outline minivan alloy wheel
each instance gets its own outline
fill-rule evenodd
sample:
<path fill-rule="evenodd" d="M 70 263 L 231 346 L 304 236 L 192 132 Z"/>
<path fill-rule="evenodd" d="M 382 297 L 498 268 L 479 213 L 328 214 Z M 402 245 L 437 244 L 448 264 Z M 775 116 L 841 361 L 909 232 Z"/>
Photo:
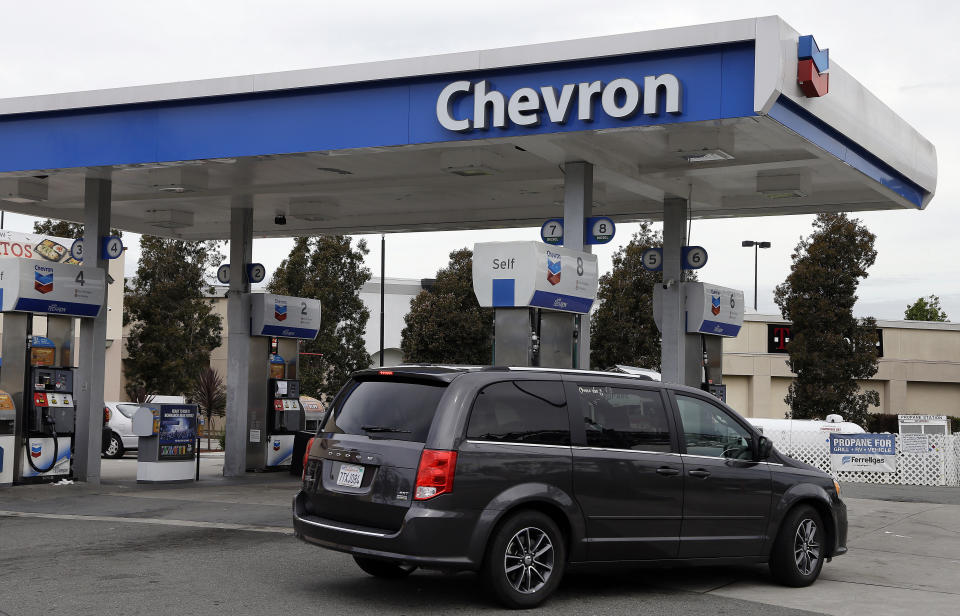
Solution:
<path fill-rule="evenodd" d="M 554 569 L 554 547 L 548 535 L 541 529 L 534 527 L 526 527 L 515 533 L 508 543 L 504 557 L 504 571 L 509 582 L 516 591 L 526 594 L 537 592 L 547 583 Z"/>
<path fill-rule="evenodd" d="M 820 557 L 820 546 L 816 539 L 817 530 L 817 526 L 814 520 L 808 518 L 801 521 L 797 529 L 794 540 L 794 555 L 796 564 L 799 572 L 804 575 L 810 575 L 815 569 Z"/>

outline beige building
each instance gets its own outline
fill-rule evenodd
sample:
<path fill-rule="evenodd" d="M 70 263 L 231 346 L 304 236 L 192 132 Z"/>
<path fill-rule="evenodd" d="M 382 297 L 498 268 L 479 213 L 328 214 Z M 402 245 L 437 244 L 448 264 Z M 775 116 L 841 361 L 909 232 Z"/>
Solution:
<path fill-rule="evenodd" d="M 874 412 L 960 415 L 960 323 L 905 321 L 878 321 L 877 326 L 881 333 L 881 356 L 878 362 L 878 373 L 871 379 L 860 383 L 861 389 L 875 389 L 880 395 L 880 407 Z M 747 315 L 738 337 L 723 340 L 723 382 L 727 388 L 727 402 L 746 417 L 783 417 L 789 408 L 784 401 L 793 375 L 786 363 L 788 356 L 781 347 L 789 340 L 789 325 L 777 315 Z"/>

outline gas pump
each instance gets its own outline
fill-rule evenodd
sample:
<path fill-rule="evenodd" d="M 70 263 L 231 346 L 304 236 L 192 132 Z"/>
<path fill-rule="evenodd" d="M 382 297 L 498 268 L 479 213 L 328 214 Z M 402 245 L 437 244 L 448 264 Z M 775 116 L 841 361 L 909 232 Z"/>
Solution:
<path fill-rule="evenodd" d="M 26 408 L 26 430 L 27 446 L 24 452 L 24 460 L 29 469 L 23 468 L 24 477 L 70 475 L 71 446 L 75 427 L 75 412 L 73 396 L 73 371 L 69 368 L 55 367 L 57 346 L 51 339 L 41 336 L 32 336 L 30 343 L 30 366 L 28 386 L 32 395 L 25 396 Z"/>
<path fill-rule="evenodd" d="M 687 359 L 683 376 L 685 385 L 697 386 L 726 402 L 726 387 L 722 382 L 722 338 L 727 337 L 737 337 L 742 326 L 744 313 L 744 291 L 704 282 L 682 282 L 686 327 L 685 355 Z M 662 294 L 661 285 L 654 285 L 654 317 L 657 327 L 662 329 Z"/>
<path fill-rule="evenodd" d="M 596 297 L 598 286 L 597 257 L 592 254 L 537 242 L 493 242 L 475 244 L 472 270 L 474 291 L 480 305 L 494 308 L 495 320 L 494 365 L 533 366 L 560 368 L 576 368 L 577 347 L 580 315 L 588 313 Z"/>
<path fill-rule="evenodd" d="M 71 476 L 76 414 L 74 395 L 74 370 L 71 351 L 74 340 L 76 318 L 95 318 L 101 308 L 105 291 L 104 272 L 96 268 L 80 268 L 74 265 L 15 258 L 0 258 L 0 309 L 3 313 L 2 366 L 0 373 L 0 477 L 0 484 L 50 481 Z M 35 335 L 34 329 L 43 330 L 45 325 L 45 335 Z"/>
<path fill-rule="evenodd" d="M 248 382 L 248 419 L 247 470 L 264 471 L 291 466 L 295 435 L 305 428 L 305 414 L 299 399 L 301 389 L 298 377 L 299 357 L 299 340 L 316 338 L 319 331 L 321 309 L 319 300 L 263 293 L 251 295 L 251 376 Z"/>

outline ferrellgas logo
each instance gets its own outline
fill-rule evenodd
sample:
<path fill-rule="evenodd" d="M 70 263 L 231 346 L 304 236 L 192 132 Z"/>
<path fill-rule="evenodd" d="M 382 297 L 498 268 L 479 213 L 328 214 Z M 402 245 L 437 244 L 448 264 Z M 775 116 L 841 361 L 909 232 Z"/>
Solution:
<path fill-rule="evenodd" d="M 277 301 L 279 302 L 275 302 L 275 312 L 274 316 L 277 321 L 284 321 L 287 317 L 287 306 L 285 301 L 281 302 Z"/>
<path fill-rule="evenodd" d="M 48 274 L 41 273 L 40 268 L 35 272 L 35 290 L 41 294 L 45 294 L 53 291 L 54 285 L 54 276 L 51 270 Z"/>
<path fill-rule="evenodd" d="M 806 97 L 821 97 L 827 94 L 829 90 L 829 49 L 820 50 L 812 34 L 799 37 L 798 46 L 798 83 Z"/>
<path fill-rule="evenodd" d="M 721 309 L 720 306 L 720 299 L 721 299 L 720 295 L 715 295 L 711 294 L 711 311 L 713 315 L 719 315 Z"/>
<path fill-rule="evenodd" d="M 42 443 L 31 443 L 30 452 L 31 457 L 35 458 L 39 458 L 42 454 Z"/>

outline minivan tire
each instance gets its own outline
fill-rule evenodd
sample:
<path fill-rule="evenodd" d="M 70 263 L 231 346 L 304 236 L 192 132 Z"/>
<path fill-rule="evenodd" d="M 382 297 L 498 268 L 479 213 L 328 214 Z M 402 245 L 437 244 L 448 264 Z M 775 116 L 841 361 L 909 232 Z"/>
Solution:
<path fill-rule="evenodd" d="M 357 565 L 365 572 L 370 575 L 381 578 L 390 579 L 398 579 L 403 578 L 411 574 L 417 567 L 413 565 L 408 565 L 354 555 L 353 557 Z"/>
<path fill-rule="evenodd" d="M 772 575 L 781 584 L 792 587 L 805 587 L 810 585 L 818 578 L 825 559 L 826 547 L 826 534 L 824 524 L 818 511 L 809 505 L 801 505 L 791 510 L 785 517 L 775 541 L 769 564 Z"/>
<path fill-rule="evenodd" d="M 105 457 L 114 459 L 121 458 L 124 454 L 124 447 L 120 438 L 116 433 L 111 433 L 109 439 L 104 448 L 103 453 Z"/>
<path fill-rule="evenodd" d="M 566 548 L 563 535 L 554 521 L 543 513 L 532 510 L 523 510 L 509 516 L 499 525 L 489 541 L 486 556 L 481 574 L 487 587 L 504 606 L 515 609 L 535 607 L 548 598 L 560 583 L 566 565 Z"/>

